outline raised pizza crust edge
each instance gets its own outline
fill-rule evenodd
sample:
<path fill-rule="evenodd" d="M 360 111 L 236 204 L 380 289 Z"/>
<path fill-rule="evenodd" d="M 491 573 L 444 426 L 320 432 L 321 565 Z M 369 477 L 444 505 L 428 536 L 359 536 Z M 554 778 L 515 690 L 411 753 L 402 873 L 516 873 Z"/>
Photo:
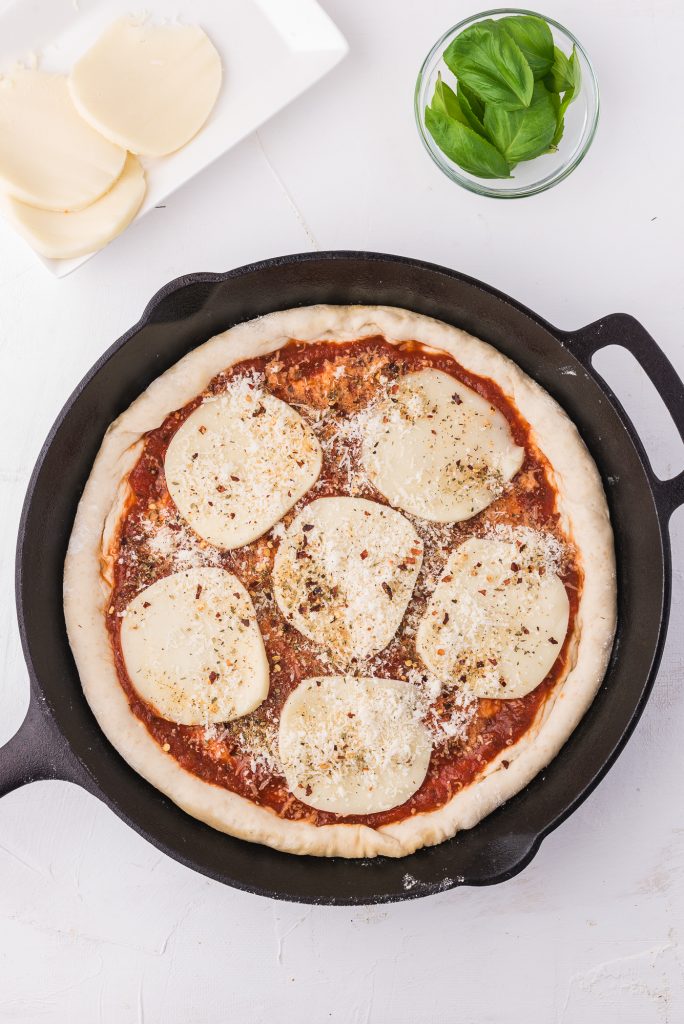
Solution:
<path fill-rule="evenodd" d="M 228 834 L 294 854 L 349 857 L 405 856 L 424 846 L 436 844 L 475 824 L 529 783 L 549 763 L 569 737 L 592 702 L 605 674 L 616 624 L 616 584 L 613 539 L 605 496 L 598 471 L 574 424 L 551 397 L 510 360 L 493 347 L 452 326 L 406 310 L 386 307 L 320 305 L 276 312 L 238 325 L 197 347 L 157 379 L 107 430 L 79 505 L 65 561 L 64 606 L 68 634 L 86 698 L 108 740 L 138 773 L 191 815 Z M 278 817 L 276 813 L 189 773 L 163 751 L 131 711 L 118 679 L 105 622 L 108 588 L 101 575 L 103 540 L 115 524 L 121 487 L 140 455 L 142 435 L 198 395 L 218 372 L 237 362 L 271 353 L 293 338 L 304 342 L 353 340 L 380 334 L 393 343 L 414 340 L 448 352 L 472 373 L 495 380 L 530 424 L 534 440 L 552 465 L 563 525 L 580 551 L 585 577 L 577 618 L 578 637 L 573 667 L 545 704 L 533 727 L 504 754 L 509 767 L 502 765 L 502 754 L 488 764 L 482 775 L 443 806 L 376 829 L 356 824 L 317 825 Z"/>

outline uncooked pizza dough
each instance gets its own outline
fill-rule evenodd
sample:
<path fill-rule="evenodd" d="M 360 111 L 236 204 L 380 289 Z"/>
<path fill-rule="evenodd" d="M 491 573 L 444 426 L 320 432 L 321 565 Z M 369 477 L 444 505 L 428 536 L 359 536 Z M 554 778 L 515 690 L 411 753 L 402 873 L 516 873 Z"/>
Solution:
<path fill-rule="evenodd" d="M 202 127 L 214 106 L 222 81 L 221 60 L 212 42 L 199 26 L 174 24 L 154 25 L 127 16 L 113 23 L 73 67 L 69 81 L 73 101 L 83 118 L 106 138 L 136 154 L 157 157 L 172 153 L 187 143 Z"/>
<path fill-rule="evenodd" d="M 83 209 L 72 212 L 65 212 L 41 209 L 7 196 L 2 205 L 3 213 L 12 225 L 38 253 L 48 258 L 57 259 L 73 258 L 93 252 L 106 245 L 129 225 L 139 209 L 145 194 L 145 176 L 139 161 L 129 153 L 122 174 L 102 197 Z"/>
<path fill-rule="evenodd" d="M 451 837 L 461 829 L 472 827 L 491 811 L 526 786 L 561 748 L 588 708 L 602 680 L 610 655 L 616 620 L 616 590 L 613 542 L 607 507 L 598 472 L 575 427 L 553 399 L 512 362 L 489 345 L 453 327 L 405 310 L 382 307 L 315 306 L 282 311 L 236 326 L 195 349 L 155 381 L 108 430 L 80 502 L 65 563 L 64 602 L 68 634 L 87 699 L 107 737 L 132 767 L 190 814 L 227 833 L 292 853 L 352 857 L 383 855 L 398 857 Z M 494 383 L 526 430 L 526 448 L 533 464 L 544 467 L 554 501 L 554 528 L 571 546 L 579 562 L 572 630 L 565 638 L 562 670 L 538 704 L 524 731 L 485 764 L 470 782 L 452 792 L 445 802 L 422 810 L 409 799 L 406 805 L 417 813 L 387 812 L 358 818 L 321 820 L 313 802 L 358 797 L 355 788 L 346 788 L 346 756 L 332 746 L 332 754 L 341 754 L 340 792 L 330 791 L 328 761 L 319 761 L 308 781 L 296 749 L 297 728 L 292 729 L 287 714 L 280 739 L 290 785 L 312 802 L 293 814 L 278 813 L 270 806 L 184 769 L 135 715 L 118 674 L 113 654 L 112 573 L 117 552 L 117 529 L 132 501 L 129 475 L 137 465 L 150 431 L 157 436 L 167 418 L 208 393 L 210 382 L 229 367 L 251 359 L 285 366 L 289 343 L 295 338 L 300 345 L 288 352 L 305 352 L 309 345 L 328 343 L 324 359 L 331 360 L 337 343 L 361 341 L 371 347 L 379 337 L 396 350 L 395 364 L 401 363 L 404 351 L 413 351 L 417 345 L 449 354 L 465 374 Z M 292 708 L 320 723 L 335 722 L 338 733 L 344 724 L 338 714 L 327 715 L 329 700 L 311 704 L 312 685 L 330 695 L 334 707 L 356 687 L 364 693 L 349 701 L 349 714 L 355 715 L 352 705 L 369 701 L 369 720 L 384 729 L 379 699 L 388 680 L 400 677 L 404 686 L 427 689 L 429 700 L 441 702 L 449 713 L 454 693 L 470 694 L 471 706 L 479 706 L 473 692 L 434 678 L 419 661 L 421 656 L 414 646 L 408 665 L 402 662 L 395 674 L 364 671 L 362 664 L 340 677 L 333 666 L 308 674 L 303 684 L 291 691 Z M 200 539 L 186 551 L 189 526 L 170 508 L 151 510 L 167 517 L 163 530 L 169 532 L 179 556 L 228 560 L 238 578 L 244 566 L 251 565 L 248 585 L 259 600 L 259 621 L 264 635 L 283 620 L 271 593 L 270 558 L 278 544 L 287 545 L 305 523 L 307 509 L 315 510 L 317 493 L 304 494 L 294 516 L 253 542 L 251 561 L 243 557 L 241 547 L 207 554 L 207 542 Z M 550 605 L 529 618 L 521 600 L 525 628 L 538 627 L 560 643 L 565 621 L 555 581 L 543 585 L 538 566 L 534 585 L 522 582 L 521 570 L 513 568 L 512 547 L 518 538 L 492 531 L 485 537 L 476 528 L 474 538 L 487 545 L 469 569 L 479 573 L 489 563 L 487 584 L 518 587 L 537 594 Z M 423 576 L 436 587 L 432 609 L 443 626 L 449 600 L 460 616 L 460 594 L 473 587 L 462 578 L 463 587 L 450 590 L 446 563 L 455 549 L 454 577 L 466 568 L 458 563 L 458 546 L 449 545 L 440 563 L 440 530 L 468 532 L 469 520 L 452 525 L 428 521 L 429 505 L 420 526 L 425 545 L 432 530 L 430 562 L 425 554 L 415 593 Z M 270 691 L 264 707 L 281 685 L 286 687 L 296 657 L 324 667 L 318 640 L 301 637 L 298 626 L 289 625 L 280 648 L 281 656 L 272 669 Z M 497 441 L 479 451 L 488 466 L 494 452 L 506 474 L 514 473 L 521 460 L 493 412 L 481 411 L 488 424 L 481 439 Z M 513 478 L 498 498 L 481 514 L 497 527 L 497 502 L 506 507 L 508 487 L 514 488 L 512 520 L 534 531 L 535 521 L 525 522 L 525 486 L 536 486 L 533 480 Z M 458 724 L 463 705 L 460 697 L 447 724 L 458 741 L 468 743 L 468 734 Z M 407 745 L 407 780 L 419 787 L 417 745 Z M 303 737 L 308 757 L 317 745 L 330 743 L 323 731 Z M 297 375 L 280 378 L 284 394 L 295 394 Z M 507 615 L 496 626 L 505 640 L 513 625 Z M 372 743 L 374 772 L 382 759 L 382 743 Z M 378 772 L 378 806 L 385 805 L 384 792 L 384 772 Z M 417 533 L 418 516 L 392 509 L 392 515 L 408 519 Z M 543 670 L 536 647 L 528 657 L 537 675 Z M 354 742 L 364 757 L 368 750 L 360 730 Z M 531 677 L 521 668 L 515 685 L 528 686 Z M 503 701 L 507 709 L 533 699 L 534 693 L 515 701 Z M 232 724 L 248 733 L 249 715 Z M 511 583 L 500 579 L 508 556 Z M 343 393 L 345 365 L 334 385 Z M 336 680 L 353 678 L 347 693 Z M 135 546 L 138 527 L 131 525 L 128 535 Z M 428 660 L 433 645 L 430 640 L 423 649 Z M 458 395 L 465 406 L 469 403 L 459 386 Z M 409 720 L 401 714 L 401 735 Z M 160 721 L 159 728 L 174 728 L 173 723 Z M 486 714 L 491 714 L 497 701 L 490 701 Z M 392 380 L 387 378 L 384 387 L 391 393 Z M 220 739 L 207 740 L 222 750 Z M 371 806 L 341 803 L 327 806 Z M 433 458 L 428 442 L 425 458 Z M 454 423 L 447 417 L 443 429 Z M 128 610 L 118 597 L 123 613 Z M 493 609 L 481 606 L 486 615 Z M 371 592 L 369 607 L 375 608 Z M 432 496 L 441 499 L 439 489 Z M 435 744 L 441 741 L 431 732 Z"/>
<path fill-rule="evenodd" d="M 109 190 L 122 171 L 126 157 L 125 148 L 109 140 L 83 120 L 72 102 L 65 76 L 34 70 L 18 69 L 8 76 L 0 77 L 0 186 L 10 195 L 27 204 L 54 211 L 76 211 L 88 206 Z"/>

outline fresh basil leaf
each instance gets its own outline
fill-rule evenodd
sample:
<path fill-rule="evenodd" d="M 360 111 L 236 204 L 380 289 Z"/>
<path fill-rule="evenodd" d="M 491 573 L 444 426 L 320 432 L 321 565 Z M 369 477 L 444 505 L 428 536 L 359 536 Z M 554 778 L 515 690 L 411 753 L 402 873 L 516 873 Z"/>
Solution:
<path fill-rule="evenodd" d="M 438 73 L 438 77 L 431 104 L 431 108 L 435 111 L 457 120 L 464 124 L 469 124 L 468 120 L 455 93 L 441 78 L 441 73 Z"/>
<path fill-rule="evenodd" d="M 466 103 L 479 122 L 483 122 L 484 112 L 484 104 L 477 95 L 462 82 L 458 82 L 457 92 L 460 102 L 465 99 Z M 462 101 L 462 106 L 466 105 Z"/>
<path fill-rule="evenodd" d="M 505 110 L 517 110 L 527 107 L 531 101 L 534 84 L 533 74 L 519 47 L 508 33 L 498 27 L 496 22 L 481 22 L 467 29 L 453 40 L 443 55 L 446 64 L 456 77 L 486 103 L 497 104 Z"/>
<path fill-rule="evenodd" d="M 552 139 L 549 145 L 548 152 L 552 152 L 556 151 L 559 143 L 563 135 L 564 129 L 564 118 L 565 108 L 561 102 L 560 95 L 554 92 L 549 92 L 548 94 L 554 109 L 556 120 L 556 128 Z"/>
<path fill-rule="evenodd" d="M 554 46 L 554 58 L 552 67 L 548 76 L 544 80 L 548 89 L 553 92 L 560 93 L 565 91 L 574 87 L 575 75 L 575 71 L 570 61 L 558 47 Z M 577 69 L 579 66 L 578 61 L 576 63 Z"/>
<path fill-rule="evenodd" d="M 517 15 L 502 18 L 498 20 L 497 24 L 505 29 L 518 45 L 529 65 L 536 81 L 543 78 L 551 71 L 554 59 L 554 46 L 552 34 L 548 24 L 541 18 L 531 15 Z"/>
<path fill-rule="evenodd" d="M 476 107 L 473 106 L 469 95 L 464 89 L 460 82 L 457 89 L 457 95 L 460 108 L 466 119 L 466 121 L 472 129 L 481 135 L 485 134 L 483 122 L 484 112 L 484 105 L 475 97 L 476 103 Z"/>
<path fill-rule="evenodd" d="M 579 60 L 577 56 L 576 47 L 573 45 L 572 53 L 569 59 L 569 63 L 572 73 L 572 89 L 573 95 L 570 101 L 579 93 L 581 86 L 581 69 Z"/>
<path fill-rule="evenodd" d="M 518 111 L 506 111 L 493 104 L 487 104 L 485 112 L 484 126 L 488 136 L 510 165 L 536 157 L 548 150 L 557 129 L 557 112 L 550 94 L 540 81 L 535 85 L 532 103 L 527 109 Z"/>
<path fill-rule="evenodd" d="M 482 178 L 510 178 L 509 164 L 493 145 L 470 128 L 458 121 L 430 108 L 425 109 L 425 125 L 436 143 L 445 154 L 465 171 Z"/>
<path fill-rule="evenodd" d="M 563 135 L 564 129 L 564 117 L 569 105 L 576 97 L 581 85 L 581 70 L 574 46 L 573 51 L 569 60 L 569 63 L 575 83 L 573 87 L 566 90 L 561 99 L 559 94 L 554 92 L 550 94 L 557 105 L 557 127 L 549 149 L 556 150 Z"/>

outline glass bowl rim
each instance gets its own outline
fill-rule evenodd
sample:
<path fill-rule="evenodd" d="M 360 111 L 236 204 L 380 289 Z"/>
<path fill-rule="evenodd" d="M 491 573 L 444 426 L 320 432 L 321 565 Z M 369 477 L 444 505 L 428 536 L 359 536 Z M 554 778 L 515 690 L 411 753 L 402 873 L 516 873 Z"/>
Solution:
<path fill-rule="evenodd" d="M 584 159 L 596 134 L 600 110 L 600 98 L 598 82 L 594 67 L 585 49 L 575 35 L 557 20 L 529 9 L 508 7 L 489 9 L 463 19 L 444 32 L 431 48 L 421 65 L 414 90 L 414 113 L 421 141 L 433 162 L 449 179 L 473 193 L 492 198 L 503 199 L 523 198 L 546 191 L 568 177 Z M 571 41 L 583 58 L 589 70 L 595 102 L 589 117 L 589 125 L 572 158 L 552 173 L 527 185 L 503 191 L 485 183 L 487 179 L 472 180 L 454 169 L 457 165 L 445 162 L 448 158 L 440 158 L 433 149 L 426 135 L 420 101 L 421 88 L 428 69 L 438 51 L 442 50 L 448 40 L 462 29 L 490 17 L 498 15 L 527 15 L 540 18 L 557 29 Z"/>

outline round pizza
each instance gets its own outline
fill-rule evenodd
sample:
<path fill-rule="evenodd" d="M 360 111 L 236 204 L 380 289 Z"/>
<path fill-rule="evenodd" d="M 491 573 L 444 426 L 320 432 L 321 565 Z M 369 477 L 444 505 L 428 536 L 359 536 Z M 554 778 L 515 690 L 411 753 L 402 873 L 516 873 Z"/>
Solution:
<path fill-rule="evenodd" d="M 604 676 L 616 625 L 616 588 L 612 530 L 598 472 L 573 423 L 549 395 L 498 350 L 458 329 L 405 310 L 384 307 L 316 306 L 274 313 L 236 326 L 193 350 L 151 385 L 108 429 L 80 502 L 65 563 L 64 602 L 68 634 L 87 699 L 105 735 L 133 768 L 188 813 L 227 833 L 292 853 L 342 857 L 402 856 L 468 829 L 527 784 L 556 754 L 588 708 Z"/>

